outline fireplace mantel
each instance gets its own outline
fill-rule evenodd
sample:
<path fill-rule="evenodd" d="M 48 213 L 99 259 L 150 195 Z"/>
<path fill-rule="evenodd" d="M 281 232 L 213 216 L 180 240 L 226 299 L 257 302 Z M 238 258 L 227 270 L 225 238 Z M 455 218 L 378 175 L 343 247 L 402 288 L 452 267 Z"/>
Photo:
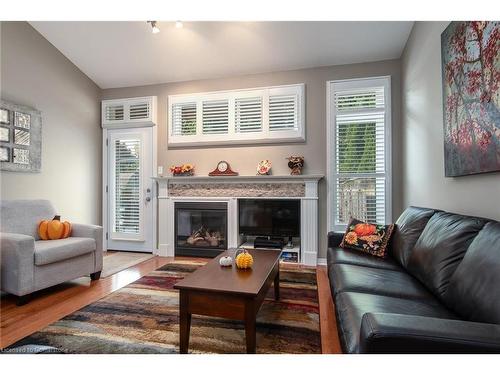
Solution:
<path fill-rule="evenodd" d="M 301 263 L 308 265 L 317 265 L 318 241 L 318 183 L 324 175 L 275 175 L 253 176 L 200 176 L 156 177 L 152 178 L 158 183 L 157 195 L 158 203 L 158 254 L 164 256 L 174 256 L 174 202 L 185 201 L 205 202 L 214 201 L 228 202 L 228 247 L 238 247 L 238 206 L 237 202 L 239 198 L 272 199 L 301 199 Z"/>
<path fill-rule="evenodd" d="M 315 174 L 310 175 L 265 175 L 243 176 L 178 176 L 154 177 L 153 179 L 159 182 L 188 184 L 196 183 L 200 184 L 211 183 L 224 183 L 228 182 L 233 183 L 243 182 L 260 183 L 286 182 L 289 183 L 302 183 L 308 181 L 315 181 L 317 182 L 323 178 L 323 175 Z"/>

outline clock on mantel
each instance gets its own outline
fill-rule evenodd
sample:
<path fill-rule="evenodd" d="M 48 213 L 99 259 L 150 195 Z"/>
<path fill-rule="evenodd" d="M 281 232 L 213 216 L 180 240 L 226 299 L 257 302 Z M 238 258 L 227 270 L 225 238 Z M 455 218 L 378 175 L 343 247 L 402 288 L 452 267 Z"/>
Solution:
<path fill-rule="evenodd" d="M 226 161 L 220 161 L 217 165 L 217 166 L 213 171 L 209 173 L 209 176 L 237 176 L 239 172 L 236 172 L 232 171 L 230 166 L 228 162 Z"/>

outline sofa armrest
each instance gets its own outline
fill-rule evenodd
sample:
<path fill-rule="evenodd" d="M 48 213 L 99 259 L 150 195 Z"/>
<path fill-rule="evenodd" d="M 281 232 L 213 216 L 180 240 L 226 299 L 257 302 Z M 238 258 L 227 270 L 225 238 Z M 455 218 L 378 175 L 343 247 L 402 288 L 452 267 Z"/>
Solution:
<path fill-rule="evenodd" d="M 34 287 L 34 238 L 30 236 L 16 233 L 8 233 L 2 232 L 0 236 L 1 270 L 1 289 L 6 292 L 21 296 L 31 293 Z"/>
<path fill-rule="evenodd" d="M 103 248 L 103 229 L 101 226 L 84 224 L 72 223 L 72 228 L 71 237 L 79 237 L 92 238 L 96 241 L 95 262 L 94 272 L 98 272 L 102 270 Z"/>
<path fill-rule="evenodd" d="M 331 248 L 339 247 L 342 241 L 344 234 L 343 232 L 336 232 L 330 231 L 328 234 L 328 247 Z"/>
<path fill-rule="evenodd" d="M 407 315 L 382 313 L 365 313 L 362 319 L 360 334 L 360 353 L 500 353 L 500 325 L 466 321 Z"/>

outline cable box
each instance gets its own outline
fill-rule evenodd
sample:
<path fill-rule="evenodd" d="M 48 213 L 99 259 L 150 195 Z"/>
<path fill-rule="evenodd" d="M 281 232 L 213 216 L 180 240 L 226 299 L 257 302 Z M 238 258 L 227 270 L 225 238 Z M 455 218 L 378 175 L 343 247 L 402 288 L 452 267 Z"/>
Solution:
<path fill-rule="evenodd" d="M 256 237 L 254 241 L 254 247 L 255 249 L 260 248 L 264 248 L 283 249 L 285 243 L 284 242 L 283 238 L 275 237 Z"/>

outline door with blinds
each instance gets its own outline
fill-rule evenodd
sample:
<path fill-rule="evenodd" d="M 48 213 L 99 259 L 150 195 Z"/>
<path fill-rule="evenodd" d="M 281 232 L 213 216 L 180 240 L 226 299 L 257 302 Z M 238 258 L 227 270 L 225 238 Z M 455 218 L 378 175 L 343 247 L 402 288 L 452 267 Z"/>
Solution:
<path fill-rule="evenodd" d="M 328 156 L 330 161 L 329 182 L 331 224 L 329 230 L 344 230 L 350 219 L 355 218 L 373 223 L 384 224 L 391 221 L 391 178 L 390 137 L 391 123 L 390 100 L 390 77 L 347 80 L 330 82 L 329 88 L 330 108 L 331 117 L 329 123 L 330 143 Z"/>
<path fill-rule="evenodd" d="M 107 249 L 118 250 L 148 252 L 153 252 L 153 186 L 152 182 L 153 170 L 152 127 L 146 128 L 122 129 L 109 130 L 107 141 L 108 179 L 107 183 L 108 209 Z"/>

